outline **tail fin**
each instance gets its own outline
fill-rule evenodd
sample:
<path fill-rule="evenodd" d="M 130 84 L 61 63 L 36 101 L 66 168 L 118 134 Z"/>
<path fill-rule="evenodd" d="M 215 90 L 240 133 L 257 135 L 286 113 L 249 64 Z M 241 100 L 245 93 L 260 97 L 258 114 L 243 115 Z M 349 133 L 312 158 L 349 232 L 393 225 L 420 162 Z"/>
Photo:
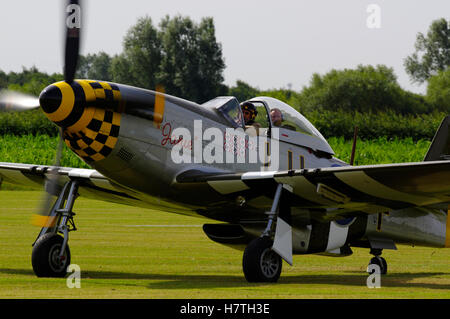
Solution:
<path fill-rule="evenodd" d="M 433 139 L 433 140 L 424 159 L 424 161 L 450 160 L 450 138 L 449 134 L 450 128 L 450 116 L 446 116 L 443 120 Z"/>

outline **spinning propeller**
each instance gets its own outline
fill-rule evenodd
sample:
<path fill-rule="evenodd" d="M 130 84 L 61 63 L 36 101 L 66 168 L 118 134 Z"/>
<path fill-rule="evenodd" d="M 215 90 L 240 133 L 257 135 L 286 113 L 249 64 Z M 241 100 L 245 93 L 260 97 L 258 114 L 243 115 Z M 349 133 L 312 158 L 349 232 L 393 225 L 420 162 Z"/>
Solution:
<path fill-rule="evenodd" d="M 53 164 L 47 171 L 45 185 L 46 195 L 41 208 L 33 217 L 32 223 L 41 227 L 52 228 L 57 220 L 52 214 L 51 206 L 53 201 L 53 196 L 59 194 L 62 187 L 61 177 L 58 173 L 60 166 L 65 134 L 71 134 L 75 126 L 88 123 L 89 119 L 83 116 L 86 103 L 96 98 L 93 88 L 80 88 L 85 82 L 74 81 L 79 57 L 81 30 L 81 13 L 80 0 L 71 0 L 66 3 L 65 10 L 65 33 L 64 56 L 64 81 L 50 85 L 43 90 L 38 98 L 26 94 L 9 91 L 0 92 L 0 110 L 19 111 L 32 109 L 40 106 L 48 118 L 59 126 L 59 140 Z M 164 88 L 158 84 L 156 88 L 155 101 L 155 117 L 154 124 L 159 128 L 164 113 L 165 99 Z"/>
<path fill-rule="evenodd" d="M 23 93 L 7 90 L 0 90 L 0 112 L 7 111 L 16 111 L 16 112 L 29 110 L 34 109 L 40 107 L 39 100 L 37 97 Z"/>
<path fill-rule="evenodd" d="M 78 62 L 80 42 L 81 14 L 81 8 L 78 0 L 69 0 L 66 9 L 66 16 L 65 23 L 66 29 L 65 33 L 64 60 L 64 81 L 69 84 L 73 82 Z M 42 208 L 32 219 L 32 223 L 37 226 L 44 227 L 53 227 L 56 221 L 55 218 L 49 218 L 50 208 L 52 201 L 52 195 L 57 194 L 60 179 L 58 174 L 62 153 L 64 141 L 63 136 L 63 128 L 59 126 L 59 140 L 54 162 L 47 175 L 46 185 L 45 186 L 47 194 Z M 46 91 L 42 92 L 39 100 L 41 105 L 53 104 L 47 99 L 52 99 L 52 94 L 42 94 Z M 57 97 L 56 101 L 60 100 Z"/>
<path fill-rule="evenodd" d="M 66 14 L 64 23 L 66 27 L 65 35 L 64 58 L 64 81 L 69 84 L 73 82 L 78 62 L 80 42 L 81 16 L 81 9 L 79 0 L 70 0 L 65 7 Z M 52 104 L 61 102 L 58 96 L 58 92 L 48 92 L 44 90 L 39 98 L 26 94 L 3 89 L 0 93 L 0 111 L 24 111 L 34 109 L 40 107 L 45 108 L 52 107 Z M 43 206 L 38 213 L 33 216 L 32 223 L 38 226 L 45 227 L 52 227 L 54 223 L 53 218 L 49 218 L 50 206 L 52 202 L 52 195 L 56 195 L 59 188 L 58 168 L 59 170 L 64 141 L 63 136 L 63 128 L 59 127 L 59 140 L 53 164 L 48 171 L 45 187 L 47 193 L 45 197 Z"/>

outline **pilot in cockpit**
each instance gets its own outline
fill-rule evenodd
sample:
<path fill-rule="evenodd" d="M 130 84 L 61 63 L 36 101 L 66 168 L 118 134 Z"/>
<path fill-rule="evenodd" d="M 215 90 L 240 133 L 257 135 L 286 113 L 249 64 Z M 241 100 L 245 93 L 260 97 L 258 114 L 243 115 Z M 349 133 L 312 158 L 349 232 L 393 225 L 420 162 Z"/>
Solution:
<path fill-rule="evenodd" d="M 258 135 L 258 131 L 261 126 L 259 123 L 255 122 L 255 119 L 258 113 L 255 106 L 250 102 L 245 102 L 241 104 L 241 106 L 244 118 L 246 132 L 251 135 Z"/>
<path fill-rule="evenodd" d="M 241 106 L 244 117 L 245 126 L 248 126 L 256 124 L 255 123 L 255 119 L 258 113 L 255 107 L 252 103 L 248 102 L 244 102 Z"/>

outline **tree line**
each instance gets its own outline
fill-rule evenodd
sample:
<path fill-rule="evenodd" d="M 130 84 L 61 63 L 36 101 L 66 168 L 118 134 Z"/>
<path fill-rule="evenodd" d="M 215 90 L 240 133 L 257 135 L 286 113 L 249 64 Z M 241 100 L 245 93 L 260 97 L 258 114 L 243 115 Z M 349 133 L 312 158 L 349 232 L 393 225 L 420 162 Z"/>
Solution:
<path fill-rule="evenodd" d="M 332 70 L 325 74 L 313 74 L 309 84 L 298 91 L 287 88 L 260 90 L 241 80 L 231 87 L 225 86 L 223 73 L 226 67 L 222 52 L 221 44 L 216 39 L 213 18 L 203 18 L 198 24 L 191 19 L 179 15 L 172 18 L 166 15 L 156 27 L 149 16 L 141 18 L 128 31 L 123 40 L 123 49 L 121 53 L 110 57 L 105 51 L 81 56 L 76 77 L 116 82 L 154 90 L 159 85 L 164 87 L 166 93 L 201 103 L 220 95 L 234 95 L 241 101 L 260 95 L 272 96 L 288 103 L 304 114 L 313 118 L 312 122 L 325 124 L 324 119 L 336 121 L 336 117 L 354 119 L 361 113 L 368 119 L 372 114 L 390 114 L 387 118 L 401 117 L 407 119 L 405 125 L 413 119 L 425 116 L 439 117 L 443 114 L 450 114 L 450 22 L 443 18 L 432 22 L 426 35 L 418 32 L 415 45 L 415 51 L 404 59 L 405 69 L 413 82 L 427 83 L 427 90 L 425 95 L 412 93 L 400 87 L 393 69 L 384 65 L 358 65 L 355 69 Z M 18 73 L 12 72 L 6 73 L 0 70 L 0 87 L 38 95 L 43 88 L 49 84 L 63 79 L 62 74 L 49 74 L 39 71 L 35 66 Z"/>

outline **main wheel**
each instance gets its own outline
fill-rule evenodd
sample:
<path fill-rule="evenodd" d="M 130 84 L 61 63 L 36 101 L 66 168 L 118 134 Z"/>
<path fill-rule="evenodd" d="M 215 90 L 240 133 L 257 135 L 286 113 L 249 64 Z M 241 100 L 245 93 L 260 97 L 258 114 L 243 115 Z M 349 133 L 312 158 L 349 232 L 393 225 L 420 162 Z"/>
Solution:
<path fill-rule="evenodd" d="M 67 244 L 63 255 L 60 259 L 60 254 L 63 242 L 63 237 L 53 233 L 48 233 L 39 238 L 34 245 L 32 253 L 32 264 L 35 274 L 39 277 L 64 277 L 67 273 L 67 266 L 70 265 L 70 259 L 71 259 L 69 246 Z"/>
<path fill-rule="evenodd" d="M 387 264 L 386 260 L 382 257 L 378 256 L 374 256 L 370 261 L 369 265 L 374 264 L 379 266 L 380 268 L 380 274 L 384 275 L 387 274 Z"/>
<path fill-rule="evenodd" d="M 280 256 L 271 249 L 273 243 L 271 239 L 267 237 L 262 237 L 254 240 L 246 247 L 243 257 L 243 270 L 245 277 L 248 282 L 276 282 L 280 276 L 282 268 L 282 261 Z"/>

